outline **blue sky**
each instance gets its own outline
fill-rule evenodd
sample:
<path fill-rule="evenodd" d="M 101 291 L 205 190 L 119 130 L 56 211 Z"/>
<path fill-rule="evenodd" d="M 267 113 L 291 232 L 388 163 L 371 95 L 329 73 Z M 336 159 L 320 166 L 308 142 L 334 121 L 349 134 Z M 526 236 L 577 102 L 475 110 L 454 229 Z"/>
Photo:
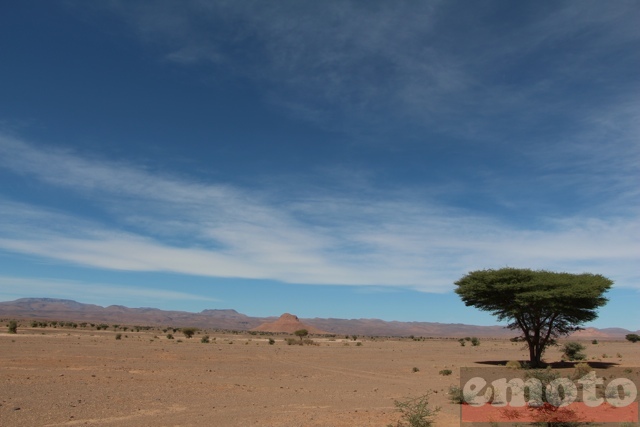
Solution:
<path fill-rule="evenodd" d="M 453 282 L 471 270 L 508 266 L 605 275 L 616 282 L 594 326 L 639 329 L 640 275 L 639 171 L 640 165 L 640 5 L 638 1 L 447 2 L 308 2 L 196 1 L 13 2 L 0 8 L 0 300 L 55 296 L 104 305 L 116 304 L 196 311 L 208 308 L 233 308 L 250 315 L 278 315 L 286 311 L 303 317 L 378 318 L 393 320 L 495 324 L 494 317 L 463 305 L 453 291 Z"/>

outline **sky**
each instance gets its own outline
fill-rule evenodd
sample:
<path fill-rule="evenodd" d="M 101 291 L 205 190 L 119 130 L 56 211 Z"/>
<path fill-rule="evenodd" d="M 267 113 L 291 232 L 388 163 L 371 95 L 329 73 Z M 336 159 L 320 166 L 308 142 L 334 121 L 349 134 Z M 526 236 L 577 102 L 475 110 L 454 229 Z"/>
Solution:
<path fill-rule="evenodd" d="M 117 1 L 69 1 L 11 2 L 0 6 L 0 301 L 32 297 L 66 298 L 86 303 L 192 311 L 229 307 L 251 316 L 276 316 L 288 311 L 302 317 L 366 318 L 493 325 L 497 319 L 460 302 L 453 283 L 472 270 L 512 267 L 601 274 L 615 281 L 597 320 L 585 326 L 640 329 L 640 80 L 640 1 L 423 1 Z"/>

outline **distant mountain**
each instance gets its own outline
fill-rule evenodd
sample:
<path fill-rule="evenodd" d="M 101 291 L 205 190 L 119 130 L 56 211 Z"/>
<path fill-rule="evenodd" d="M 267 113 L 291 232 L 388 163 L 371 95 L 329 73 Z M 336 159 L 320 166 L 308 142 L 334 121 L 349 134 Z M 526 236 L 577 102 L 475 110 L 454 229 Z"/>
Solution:
<path fill-rule="evenodd" d="M 185 326 L 196 326 L 204 328 L 239 330 L 247 330 L 258 326 L 271 318 L 250 317 L 233 310 L 228 309 L 218 310 L 204 310 L 198 313 L 179 311 L 169 311 L 152 308 L 132 308 L 116 305 L 105 307 L 96 305 L 79 303 L 72 300 L 41 298 L 25 298 L 12 301 L 0 302 L 0 317 L 6 317 L 74 321 L 84 321 L 138 325 L 156 325 L 180 327 Z"/>
<path fill-rule="evenodd" d="M 312 333 L 321 333 L 374 336 L 461 337 L 471 336 L 484 337 L 515 337 L 517 333 L 500 326 L 483 326 L 426 322 L 411 322 L 385 321 L 378 319 L 346 319 L 324 318 L 300 319 L 292 315 L 284 315 L 279 318 L 273 317 L 251 317 L 231 309 L 207 309 L 199 313 L 161 310 L 156 308 L 130 308 L 118 305 L 113 305 L 106 307 L 90 304 L 84 304 L 71 300 L 43 298 L 25 298 L 12 301 L 0 302 L 0 318 L 13 318 L 67 321 L 83 321 L 99 323 L 177 327 L 192 326 L 212 329 L 235 330 L 255 330 L 293 332 L 288 329 L 307 329 Z M 592 339 L 619 339 L 630 333 L 639 333 L 620 328 L 609 328 L 603 329 L 587 328 L 574 334 L 575 338 Z"/>

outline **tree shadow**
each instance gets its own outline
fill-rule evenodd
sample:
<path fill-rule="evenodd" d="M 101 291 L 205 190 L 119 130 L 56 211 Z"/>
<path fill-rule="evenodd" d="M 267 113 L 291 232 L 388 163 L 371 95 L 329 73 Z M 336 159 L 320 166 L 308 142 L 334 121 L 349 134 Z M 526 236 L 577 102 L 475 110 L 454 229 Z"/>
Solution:
<path fill-rule="evenodd" d="M 591 367 L 595 369 L 606 369 L 614 367 L 619 365 L 619 363 L 596 361 L 559 361 L 557 362 L 543 363 L 542 368 L 550 367 L 553 369 L 564 369 L 575 368 L 575 365 L 579 363 L 587 363 Z M 489 361 L 475 361 L 474 363 L 485 365 L 496 366 L 500 366 L 505 367 L 508 361 L 506 360 L 491 360 Z M 530 362 L 527 360 L 519 360 L 522 366 L 525 366 Z"/>

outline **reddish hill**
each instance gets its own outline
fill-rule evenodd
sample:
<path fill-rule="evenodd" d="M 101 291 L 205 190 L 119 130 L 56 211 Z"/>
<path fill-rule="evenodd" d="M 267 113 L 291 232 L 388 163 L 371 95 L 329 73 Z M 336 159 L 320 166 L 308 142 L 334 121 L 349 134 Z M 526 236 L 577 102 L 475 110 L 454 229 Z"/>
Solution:
<path fill-rule="evenodd" d="M 311 334 L 328 334 L 327 332 L 323 331 L 318 328 L 302 323 L 297 316 L 287 313 L 285 313 L 279 317 L 275 322 L 266 322 L 257 327 L 252 329 L 253 331 L 272 332 L 279 332 L 292 333 L 298 330 L 305 329 Z"/>

